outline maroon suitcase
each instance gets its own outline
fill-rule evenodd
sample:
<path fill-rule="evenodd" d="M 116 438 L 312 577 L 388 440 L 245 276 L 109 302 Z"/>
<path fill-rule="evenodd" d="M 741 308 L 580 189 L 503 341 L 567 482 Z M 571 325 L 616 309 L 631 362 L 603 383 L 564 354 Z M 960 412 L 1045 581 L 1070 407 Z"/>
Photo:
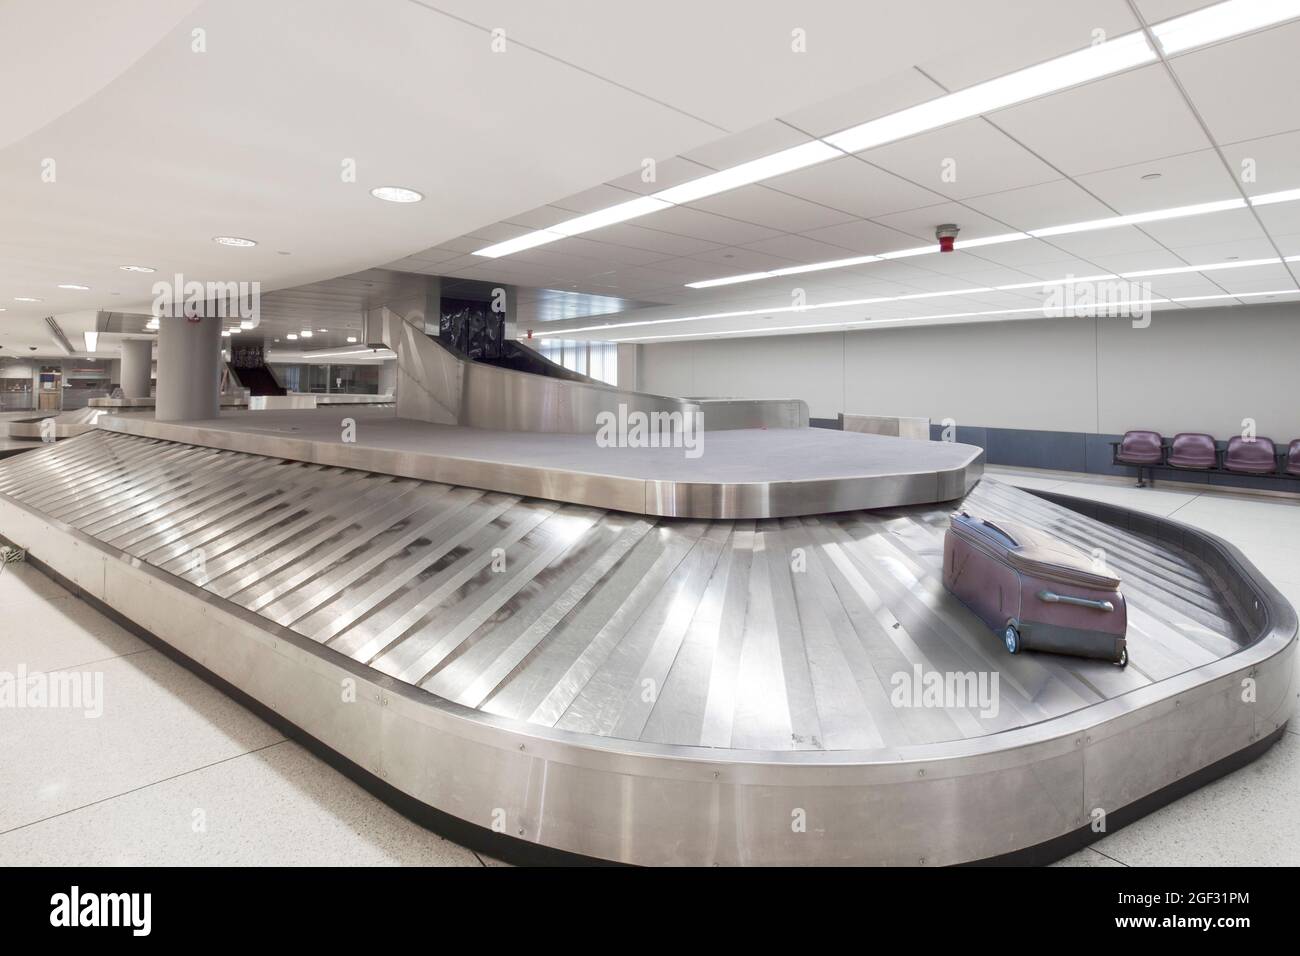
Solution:
<path fill-rule="evenodd" d="M 1012 522 L 981 520 L 963 512 L 952 515 L 944 546 L 944 586 L 997 633 L 1001 634 L 1008 651 L 1014 654 L 1022 648 L 1108 660 L 1123 666 L 1127 663 L 1125 603 L 1117 577 L 1095 568 L 1087 553 L 1039 529 Z"/>

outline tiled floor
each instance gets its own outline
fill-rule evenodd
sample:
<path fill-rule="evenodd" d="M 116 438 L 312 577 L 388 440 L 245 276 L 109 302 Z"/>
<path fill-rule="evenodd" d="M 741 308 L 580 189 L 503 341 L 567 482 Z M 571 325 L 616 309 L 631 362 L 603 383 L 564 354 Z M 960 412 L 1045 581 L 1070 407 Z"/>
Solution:
<path fill-rule="evenodd" d="M 0 573 L 0 671 L 71 671 L 99 675 L 103 717 L 86 717 L 81 710 L 0 710 L 0 864 L 374 864 L 485 865 L 493 863 L 410 822 L 241 707 L 30 568 L 15 564 Z M 1294 727 L 1259 760 L 1061 861 L 1067 865 L 1300 864 L 1300 741 Z M 1183 490 L 1174 485 L 1138 490 L 1125 483 L 1060 474 L 989 469 L 999 479 L 1148 510 L 1205 528 L 1237 544 L 1294 603 L 1300 602 L 1300 550 L 1285 545 L 1300 528 L 1300 499 Z"/>

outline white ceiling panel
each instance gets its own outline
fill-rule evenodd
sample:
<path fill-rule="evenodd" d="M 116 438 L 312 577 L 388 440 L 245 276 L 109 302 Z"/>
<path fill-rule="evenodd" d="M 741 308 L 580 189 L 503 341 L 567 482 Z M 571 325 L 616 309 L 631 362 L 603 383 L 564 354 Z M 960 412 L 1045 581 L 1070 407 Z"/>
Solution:
<path fill-rule="evenodd" d="M 887 251 L 907 248 L 921 244 L 915 238 L 898 229 L 876 222 L 863 220 L 807 232 L 805 237 L 839 247 L 843 250 L 836 258 L 843 258 L 851 255 L 876 254 Z"/>
<path fill-rule="evenodd" d="M 777 231 L 800 233 L 852 221 L 857 217 L 848 213 L 779 192 L 761 185 L 750 185 L 689 204 L 691 208 L 761 225 Z"/>
<path fill-rule="evenodd" d="M 1191 246 L 1203 246 L 1211 243 L 1245 241 L 1264 239 L 1266 235 L 1256 219 L 1251 209 L 1240 209 L 1206 215 L 1146 224 L 1142 227 L 1149 235 L 1169 248 L 1175 250 Z"/>
<path fill-rule="evenodd" d="M 1157 64 L 994 113 L 991 119 L 1031 149 L 1071 176 L 1138 163 L 1206 148 L 1210 144 L 1162 66 Z"/>
<path fill-rule="evenodd" d="M 709 144 L 682 154 L 687 160 L 714 170 L 719 170 L 810 141 L 811 137 L 780 121 L 772 120 L 721 138 Z"/>
<path fill-rule="evenodd" d="M 1061 178 L 1058 172 L 985 121 L 976 118 L 862 153 L 867 160 L 914 183 L 952 198 L 962 198 L 1042 183 Z"/>
<path fill-rule="evenodd" d="M 1115 212 L 1070 179 L 1059 179 L 1048 183 L 967 199 L 966 204 L 985 215 L 1003 222 L 1015 230 L 1027 230 L 1101 218 L 1111 215 Z"/>
<path fill-rule="evenodd" d="M 1208 149 L 1130 166 L 1121 167 L 1078 177 L 1077 182 L 1122 214 L 1128 214 L 1239 197 L 1239 192 L 1230 174 L 1214 149 Z M 1142 177 L 1157 174 L 1159 178 L 1145 181 Z"/>
<path fill-rule="evenodd" d="M 1137 0 L 1138 10 L 1148 23 L 1153 24 L 1185 14 L 1220 1 L 1221 0 Z"/>
<path fill-rule="evenodd" d="M 1242 179 L 1246 192 L 1251 195 L 1300 188 L 1300 131 L 1293 131 L 1272 136 L 1225 145 L 1223 151 L 1234 175 Z M 1295 112 L 1295 122 L 1300 126 L 1300 107 Z"/>
<path fill-rule="evenodd" d="M 911 106 L 930 100 L 944 93 L 944 89 L 915 69 L 909 68 L 884 80 L 863 86 L 849 92 L 794 111 L 782 117 L 784 121 L 812 136 L 825 136 Z"/>
<path fill-rule="evenodd" d="M 906 181 L 857 157 L 846 157 L 768 180 L 767 184 L 776 189 L 866 218 L 944 202 L 944 196 Z"/>
<path fill-rule="evenodd" d="M 1074 260 L 1074 256 L 1070 253 L 1041 240 L 1024 240 L 1009 243 L 984 247 L 974 250 L 982 258 L 993 263 L 1009 267 L 1022 269 L 1045 263 L 1057 263 Z"/>
<path fill-rule="evenodd" d="M 590 234 L 592 240 L 633 247 L 661 253 L 665 256 L 687 256 L 723 245 L 728 242 L 699 239 L 671 233 L 660 229 L 628 223 L 621 223 Z M 649 223 L 648 218 L 642 222 Z"/>
<path fill-rule="evenodd" d="M 1093 260 L 1095 256 L 1139 252 L 1158 252 L 1163 249 L 1159 244 L 1135 226 L 1122 227 L 1075 234 L 1051 237 L 1051 242 L 1068 253 L 1086 260 Z"/>
<path fill-rule="evenodd" d="M 1220 143 L 1233 143 L 1293 130 L 1300 126 L 1296 110 L 1295 83 L 1297 53 L 1300 49 L 1300 23 L 1291 23 L 1235 40 L 1188 53 L 1173 60 L 1172 66 L 1211 132 Z"/>
<path fill-rule="evenodd" d="M 1042 61 L 1087 47 L 1093 43 L 1098 29 L 1111 37 L 1138 29 L 1139 24 L 1124 0 L 1089 0 L 1085 2 L 1042 2 L 1038 0 L 987 0 L 978 5 L 986 15 L 1006 24 L 1006 29 L 985 42 L 967 44 L 957 55 L 938 55 L 930 57 L 919 63 L 923 70 L 951 90 L 959 89 Z M 940 21 L 935 21 L 934 32 L 939 32 Z"/>
<path fill-rule="evenodd" d="M 778 231 L 754 224 L 731 219 L 684 206 L 678 206 L 657 212 L 638 220 L 648 228 L 724 245 L 741 245 L 777 235 Z"/>
<path fill-rule="evenodd" d="M 651 166 L 645 167 L 638 165 L 637 170 L 609 182 L 610 186 L 630 192 L 645 194 L 653 193 L 687 181 L 702 177 L 712 172 L 710 168 L 677 156 L 655 161 Z"/>
<path fill-rule="evenodd" d="M 854 254 L 842 246 L 834 245 L 805 236 L 793 235 L 783 235 L 749 244 L 746 248 L 785 259 L 787 265 L 831 261 L 848 257 Z"/>

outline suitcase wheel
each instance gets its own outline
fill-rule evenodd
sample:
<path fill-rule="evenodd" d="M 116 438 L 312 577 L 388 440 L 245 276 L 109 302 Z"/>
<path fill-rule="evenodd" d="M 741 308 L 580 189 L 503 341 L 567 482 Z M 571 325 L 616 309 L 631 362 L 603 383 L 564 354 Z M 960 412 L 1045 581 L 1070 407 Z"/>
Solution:
<path fill-rule="evenodd" d="M 1127 649 L 1125 647 L 1120 653 L 1119 657 L 1114 663 L 1121 668 L 1126 667 L 1129 659 Z"/>
<path fill-rule="evenodd" d="M 1018 629 L 1014 622 L 1010 622 L 1006 626 L 1003 632 L 1003 638 L 1007 651 L 1011 654 L 1016 654 L 1020 649 L 1020 634 Z"/>

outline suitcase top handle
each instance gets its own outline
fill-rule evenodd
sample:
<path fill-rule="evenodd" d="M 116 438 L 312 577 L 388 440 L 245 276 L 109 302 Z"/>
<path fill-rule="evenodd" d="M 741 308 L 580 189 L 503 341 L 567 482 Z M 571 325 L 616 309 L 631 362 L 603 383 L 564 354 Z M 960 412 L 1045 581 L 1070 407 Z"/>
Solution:
<path fill-rule="evenodd" d="M 1008 541 L 1011 547 L 1020 547 L 1020 543 L 1015 536 L 1010 533 L 996 524 L 986 519 L 978 519 L 982 525 L 989 528 Z M 971 520 L 975 520 L 965 510 L 958 513 L 963 517 Z"/>

